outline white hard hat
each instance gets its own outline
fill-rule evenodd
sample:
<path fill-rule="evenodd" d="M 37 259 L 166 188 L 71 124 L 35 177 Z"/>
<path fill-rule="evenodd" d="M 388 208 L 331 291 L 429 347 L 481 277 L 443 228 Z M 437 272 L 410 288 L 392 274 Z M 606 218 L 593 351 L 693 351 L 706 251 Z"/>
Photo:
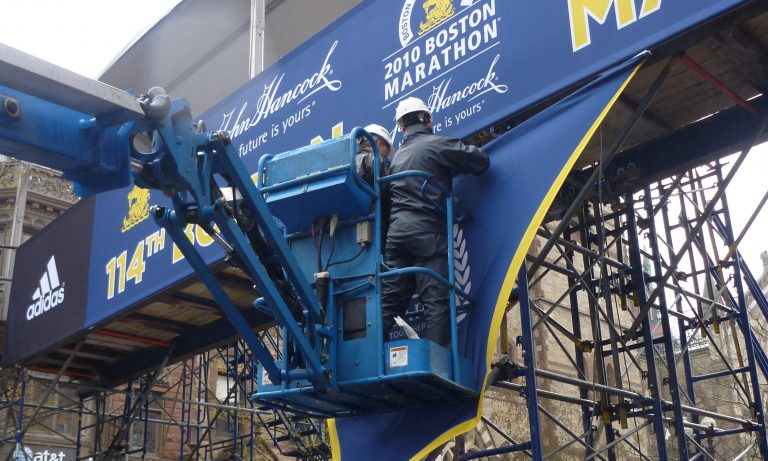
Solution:
<path fill-rule="evenodd" d="M 371 124 L 367 126 L 366 125 L 365 130 L 371 134 L 377 136 L 386 142 L 392 148 L 392 140 L 389 132 L 383 127 L 377 124 Z"/>
<path fill-rule="evenodd" d="M 400 101 L 396 109 L 396 121 L 399 123 L 402 117 L 408 114 L 418 112 L 425 112 L 431 115 L 431 113 L 428 107 L 421 99 L 413 97 L 409 97 Z"/>

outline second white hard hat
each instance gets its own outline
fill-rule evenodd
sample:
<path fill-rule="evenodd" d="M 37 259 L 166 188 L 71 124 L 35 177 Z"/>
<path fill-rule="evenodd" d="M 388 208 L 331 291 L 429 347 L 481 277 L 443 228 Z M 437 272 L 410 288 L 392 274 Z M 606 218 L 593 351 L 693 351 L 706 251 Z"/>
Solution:
<path fill-rule="evenodd" d="M 371 134 L 379 137 L 387 143 L 391 149 L 392 145 L 392 141 L 390 133 L 383 127 L 377 124 L 371 124 L 367 126 L 366 125 L 365 130 Z"/>
<path fill-rule="evenodd" d="M 408 114 L 412 113 L 421 112 L 425 112 L 431 115 L 431 113 L 427 105 L 421 99 L 414 97 L 409 97 L 400 101 L 396 109 L 396 113 L 395 117 L 397 122 L 399 123 L 402 117 Z"/>

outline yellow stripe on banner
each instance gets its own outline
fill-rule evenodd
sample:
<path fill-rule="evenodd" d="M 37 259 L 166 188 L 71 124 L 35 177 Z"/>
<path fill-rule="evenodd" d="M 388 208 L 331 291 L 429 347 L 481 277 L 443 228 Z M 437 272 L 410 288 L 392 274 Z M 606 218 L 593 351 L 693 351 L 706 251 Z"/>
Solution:
<path fill-rule="evenodd" d="M 644 61 L 638 64 L 612 98 L 580 142 L 553 183 L 530 223 L 517 249 L 507 272 L 498 297 L 488 337 L 486 352 L 486 367 L 489 371 L 494 348 L 499 336 L 501 322 L 509 298 L 525 256 L 546 213 L 576 161 L 584 150 L 587 144 L 623 91 L 644 63 Z M 479 423 L 482 413 L 483 396 L 487 385 L 487 374 L 481 392 L 476 417 L 459 424 L 448 430 L 437 438 L 411 458 L 411 461 L 418 461 L 424 458 L 432 451 L 448 441 L 473 429 Z M 333 457 L 335 461 L 340 461 L 340 458 Z"/>
<path fill-rule="evenodd" d="M 501 320 L 506 309 L 507 301 L 515 283 L 520 267 L 540 225 L 546 213 L 576 161 L 620 95 L 645 62 L 643 61 L 637 65 L 606 106 L 576 148 L 553 183 L 530 223 L 516 251 L 508 270 L 498 296 L 486 346 L 486 368 L 490 369 L 493 352 L 500 333 Z M 482 413 L 483 395 L 487 386 L 487 374 L 481 392 L 476 416 L 451 428 L 439 436 L 412 457 L 410 461 L 419 461 L 426 457 L 429 453 L 448 441 L 473 429 L 479 423 Z M 333 461 L 341 461 L 341 453 L 338 435 L 336 428 L 335 419 L 327 419 Z"/>
<path fill-rule="evenodd" d="M 326 421 L 329 433 L 330 442 L 331 446 L 331 453 L 333 461 L 341 461 L 341 453 L 338 435 L 336 427 L 336 423 L 335 419 L 327 419 Z"/>

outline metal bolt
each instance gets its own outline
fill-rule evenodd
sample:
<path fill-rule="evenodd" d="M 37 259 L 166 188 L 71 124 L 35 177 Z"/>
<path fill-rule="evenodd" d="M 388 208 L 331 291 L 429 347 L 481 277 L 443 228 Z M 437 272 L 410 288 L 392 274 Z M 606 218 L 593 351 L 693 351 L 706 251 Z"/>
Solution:
<path fill-rule="evenodd" d="M 21 111 L 20 105 L 16 99 L 2 96 L 0 98 L 2 101 L 3 110 L 6 115 L 11 118 L 19 118 Z"/>
<path fill-rule="evenodd" d="M 229 144 L 231 143 L 231 139 L 228 132 L 224 131 L 218 131 L 214 133 L 213 134 L 213 139 L 219 140 L 223 142 L 225 144 Z"/>

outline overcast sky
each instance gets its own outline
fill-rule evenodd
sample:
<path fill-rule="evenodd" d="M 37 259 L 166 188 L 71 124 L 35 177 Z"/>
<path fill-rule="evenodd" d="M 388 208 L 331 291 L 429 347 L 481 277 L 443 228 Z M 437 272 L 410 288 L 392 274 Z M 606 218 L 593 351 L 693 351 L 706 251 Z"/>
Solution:
<path fill-rule="evenodd" d="M 145 30 L 154 24 L 177 4 L 180 0 L 0 0 L 0 15 L 3 19 L 0 29 L 0 42 L 89 77 L 97 78 L 113 59 L 120 52 Z"/>
<path fill-rule="evenodd" d="M 727 189 L 728 202 L 736 238 L 741 231 L 768 189 L 768 144 L 762 144 L 752 150 Z M 755 276 L 759 278 L 762 271 L 761 252 L 768 250 L 768 205 L 766 203 L 738 248 Z"/>
<path fill-rule="evenodd" d="M 0 29 L 0 42 L 11 46 L 89 77 L 97 78 L 119 53 L 175 6 L 180 0 L 0 0 L 0 17 L 4 18 Z M 765 159 L 768 154 L 768 148 L 762 146 L 753 150 L 730 187 L 728 192 L 735 231 L 738 235 L 760 199 L 768 188 L 768 163 Z M 768 210 L 766 210 L 752 227 L 739 249 L 757 277 L 762 271 L 760 252 L 768 249 Z"/>

